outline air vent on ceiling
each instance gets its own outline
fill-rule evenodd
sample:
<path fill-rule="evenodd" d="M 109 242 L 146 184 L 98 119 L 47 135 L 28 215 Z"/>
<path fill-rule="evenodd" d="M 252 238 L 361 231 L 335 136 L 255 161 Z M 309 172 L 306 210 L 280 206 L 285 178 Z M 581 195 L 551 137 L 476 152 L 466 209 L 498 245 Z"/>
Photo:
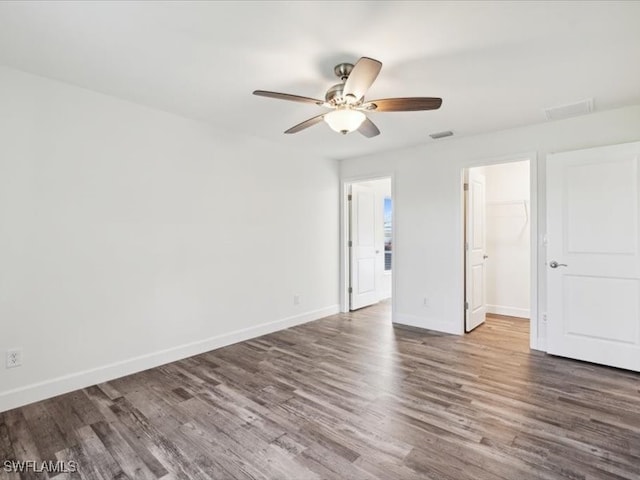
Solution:
<path fill-rule="evenodd" d="M 448 137 L 453 135 L 453 132 L 451 131 L 444 131 L 435 133 L 428 135 L 433 139 L 438 139 Z"/>
<path fill-rule="evenodd" d="M 593 110 L 593 99 L 591 98 L 577 102 L 544 109 L 545 115 L 547 120 L 556 120 L 591 113 Z"/>

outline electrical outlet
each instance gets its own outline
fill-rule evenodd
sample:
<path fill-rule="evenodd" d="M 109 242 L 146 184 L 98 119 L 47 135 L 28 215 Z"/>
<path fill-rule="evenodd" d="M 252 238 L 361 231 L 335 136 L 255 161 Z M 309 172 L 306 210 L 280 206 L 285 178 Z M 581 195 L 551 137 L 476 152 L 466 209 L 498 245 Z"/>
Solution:
<path fill-rule="evenodd" d="M 22 365 L 22 349 L 13 349 L 6 352 L 6 368 L 12 368 L 17 367 Z"/>
<path fill-rule="evenodd" d="M 293 304 L 295 305 L 299 305 L 300 303 L 300 295 L 294 295 L 293 300 Z"/>
<path fill-rule="evenodd" d="M 545 311 L 542 315 L 542 322 L 546 324 L 547 322 L 547 314 Z"/>

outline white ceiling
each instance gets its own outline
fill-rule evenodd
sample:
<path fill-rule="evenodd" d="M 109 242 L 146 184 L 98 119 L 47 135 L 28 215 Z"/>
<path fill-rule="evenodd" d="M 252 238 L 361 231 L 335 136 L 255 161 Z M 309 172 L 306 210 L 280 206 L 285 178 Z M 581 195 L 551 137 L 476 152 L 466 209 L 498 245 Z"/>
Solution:
<path fill-rule="evenodd" d="M 266 2 L 0 2 L 0 63 L 255 136 L 259 136 L 336 159 L 432 141 L 427 134 L 450 129 L 460 136 L 545 121 L 543 108 L 594 97 L 596 111 L 640 103 L 640 2 L 582 1 L 556 2 L 379 2 Z M 379 59 L 385 66 L 366 98 L 372 99 L 399 96 L 440 96 L 444 101 L 439 111 L 371 114 L 383 134 L 370 140 L 356 133 L 341 137 L 323 123 L 295 135 L 283 135 L 283 130 L 323 111 L 320 107 L 251 96 L 255 88 L 322 98 L 327 88 L 338 81 L 333 75 L 333 65 L 345 61 L 355 62 L 361 55 Z"/>

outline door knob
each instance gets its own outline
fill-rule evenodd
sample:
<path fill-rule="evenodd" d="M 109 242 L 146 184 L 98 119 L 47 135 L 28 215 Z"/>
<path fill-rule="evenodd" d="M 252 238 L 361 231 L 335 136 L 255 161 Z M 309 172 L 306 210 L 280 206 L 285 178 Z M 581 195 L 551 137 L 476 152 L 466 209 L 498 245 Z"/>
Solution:
<path fill-rule="evenodd" d="M 549 261 L 549 266 L 554 269 L 560 267 L 565 267 L 569 266 L 567 264 L 563 264 L 559 263 L 556 261 L 551 261 L 550 263 Z"/>

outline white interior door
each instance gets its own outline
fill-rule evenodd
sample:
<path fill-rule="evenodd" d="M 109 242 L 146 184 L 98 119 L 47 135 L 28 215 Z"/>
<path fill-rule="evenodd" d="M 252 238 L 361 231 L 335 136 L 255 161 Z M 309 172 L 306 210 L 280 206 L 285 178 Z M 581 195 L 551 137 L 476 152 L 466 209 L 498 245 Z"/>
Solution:
<path fill-rule="evenodd" d="M 548 155 L 547 163 L 547 274 L 548 296 L 547 345 L 548 353 L 632 370 L 640 371 L 640 266 L 638 229 L 639 217 L 639 172 L 640 142 L 628 144 Z"/>
<path fill-rule="evenodd" d="M 486 295 L 485 290 L 486 274 L 485 263 L 487 258 L 486 251 L 486 222 L 485 193 L 486 185 L 485 176 L 475 169 L 469 169 L 467 198 L 466 239 L 466 291 L 465 330 L 469 332 L 484 322 L 486 315 Z"/>
<path fill-rule="evenodd" d="M 355 310 L 378 302 L 376 287 L 376 265 L 377 259 L 375 230 L 376 226 L 375 216 L 376 218 L 375 191 L 370 186 L 353 184 L 351 189 L 350 216 L 351 220 L 350 277 L 350 309 Z"/>

